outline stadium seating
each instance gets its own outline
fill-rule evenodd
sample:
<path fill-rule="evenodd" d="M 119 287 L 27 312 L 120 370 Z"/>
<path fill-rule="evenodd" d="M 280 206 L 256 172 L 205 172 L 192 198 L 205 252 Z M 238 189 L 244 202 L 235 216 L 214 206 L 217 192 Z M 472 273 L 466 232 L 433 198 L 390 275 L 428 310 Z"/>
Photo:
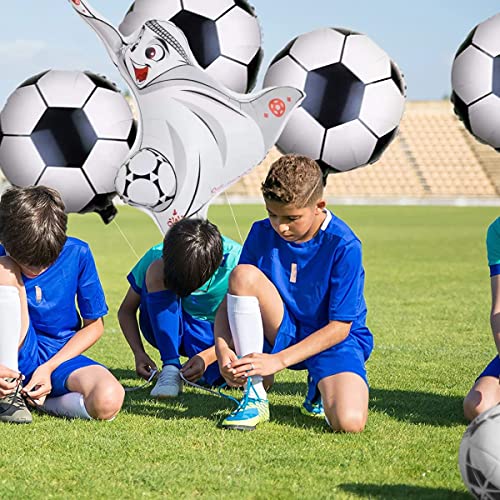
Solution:
<path fill-rule="evenodd" d="M 500 155 L 491 148 L 476 141 L 465 129 L 453 112 L 452 106 L 447 100 L 408 102 L 398 135 L 377 163 L 352 171 L 329 176 L 326 192 L 328 198 L 346 198 L 356 202 L 414 199 L 431 202 L 442 199 L 497 199 L 500 192 Z M 260 185 L 270 165 L 281 154 L 274 148 L 262 163 L 227 191 L 227 196 L 239 199 L 258 199 L 260 195 Z"/>

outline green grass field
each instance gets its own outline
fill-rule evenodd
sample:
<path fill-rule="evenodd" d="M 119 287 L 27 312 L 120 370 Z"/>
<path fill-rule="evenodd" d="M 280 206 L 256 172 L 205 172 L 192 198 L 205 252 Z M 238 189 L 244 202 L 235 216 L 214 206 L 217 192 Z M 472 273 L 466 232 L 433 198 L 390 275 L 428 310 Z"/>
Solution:
<path fill-rule="evenodd" d="M 458 447 L 466 425 L 462 415 L 462 399 L 477 374 L 495 353 L 489 327 L 490 292 L 484 240 L 487 227 L 499 211 L 495 208 L 404 207 L 341 207 L 333 210 L 351 225 L 363 242 L 369 325 L 374 334 L 376 346 L 367 366 L 371 386 L 370 413 L 366 431 L 359 435 L 331 434 L 323 422 L 302 416 L 299 409 L 306 388 L 305 373 L 286 371 L 279 374 L 270 397 L 272 421 L 251 433 L 226 432 L 216 425 L 232 406 L 224 400 L 189 388 L 174 402 L 151 401 L 147 388 L 128 394 L 121 414 L 112 423 L 61 420 L 37 414 L 31 426 L 0 425 L 0 498 L 162 498 L 166 497 L 251 498 L 358 498 L 453 499 L 468 498 L 457 468 Z M 131 354 L 119 330 L 115 312 L 127 288 L 126 275 L 137 259 L 118 229 L 122 230 L 139 256 L 162 237 L 148 216 L 128 207 L 121 207 L 117 222 L 105 227 L 95 215 L 71 216 L 69 233 L 91 243 L 110 306 L 104 338 L 90 350 L 90 355 L 107 365 L 124 385 L 138 385 Z M 213 206 L 209 216 L 227 236 L 240 240 L 228 206 Z M 233 209 L 244 237 L 252 220 L 265 216 L 263 206 L 238 206 Z"/>

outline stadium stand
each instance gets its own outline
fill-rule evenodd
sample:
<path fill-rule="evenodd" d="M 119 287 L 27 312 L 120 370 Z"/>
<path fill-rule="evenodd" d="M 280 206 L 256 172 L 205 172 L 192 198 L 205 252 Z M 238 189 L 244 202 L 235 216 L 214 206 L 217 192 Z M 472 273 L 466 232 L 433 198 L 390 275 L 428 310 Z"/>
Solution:
<path fill-rule="evenodd" d="M 437 203 L 453 200 L 466 204 L 496 204 L 500 199 L 500 155 L 488 146 L 481 144 L 469 134 L 454 114 L 451 103 L 444 101 L 422 101 L 408 102 L 398 135 L 385 152 L 380 160 L 374 164 L 348 172 L 329 176 L 326 192 L 328 198 L 357 203 L 413 203 Z M 270 164 L 281 154 L 274 148 L 262 163 L 227 191 L 227 196 L 235 201 L 255 200 L 260 198 L 260 187 Z"/>

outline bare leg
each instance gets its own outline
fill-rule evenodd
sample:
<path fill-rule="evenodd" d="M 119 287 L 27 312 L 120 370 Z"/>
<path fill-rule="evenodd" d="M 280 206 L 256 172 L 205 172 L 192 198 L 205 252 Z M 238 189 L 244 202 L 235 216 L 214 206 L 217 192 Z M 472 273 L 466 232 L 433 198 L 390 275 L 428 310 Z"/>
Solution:
<path fill-rule="evenodd" d="M 337 431 L 352 432 L 362 432 L 367 422 L 369 392 L 365 381 L 357 374 L 350 372 L 344 372 L 322 379 L 318 384 L 322 397 L 325 413 L 329 423 L 333 430 Z"/>
<path fill-rule="evenodd" d="M 464 415 L 467 420 L 472 420 L 481 413 L 500 403 L 500 386 L 498 378 L 489 376 L 484 376 L 479 379 L 470 390 L 465 399 L 463 404 L 464 410 Z"/>
<path fill-rule="evenodd" d="M 125 393 L 123 387 L 113 375 L 104 367 L 96 365 L 81 368 L 76 370 L 68 377 L 67 388 L 73 392 L 78 392 L 83 395 L 86 409 L 92 418 L 106 420 L 112 419 L 121 409 L 123 402 Z"/>

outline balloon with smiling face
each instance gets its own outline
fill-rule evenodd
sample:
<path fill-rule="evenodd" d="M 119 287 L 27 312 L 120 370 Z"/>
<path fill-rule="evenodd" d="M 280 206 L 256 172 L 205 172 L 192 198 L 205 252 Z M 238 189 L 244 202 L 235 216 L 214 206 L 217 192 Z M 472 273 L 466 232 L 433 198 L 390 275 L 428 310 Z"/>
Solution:
<path fill-rule="evenodd" d="M 274 145 L 291 113 L 303 98 L 303 92 L 292 87 L 273 87 L 254 94 L 238 94 L 231 91 L 205 73 L 196 62 L 186 38 L 180 29 L 170 22 L 158 20 L 147 21 L 141 28 L 125 38 L 83 0 L 70 0 L 75 10 L 96 32 L 103 42 L 111 58 L 130 88 L 136 100 L 139 117 L 138 139 L 129 159 L 119 170 L 115 183 L 116 190 L 123 200 L 148 212 L 164 233 L 178 218 L 205 214 L 209 201 L 262 161 L 269 149 Z"/>

